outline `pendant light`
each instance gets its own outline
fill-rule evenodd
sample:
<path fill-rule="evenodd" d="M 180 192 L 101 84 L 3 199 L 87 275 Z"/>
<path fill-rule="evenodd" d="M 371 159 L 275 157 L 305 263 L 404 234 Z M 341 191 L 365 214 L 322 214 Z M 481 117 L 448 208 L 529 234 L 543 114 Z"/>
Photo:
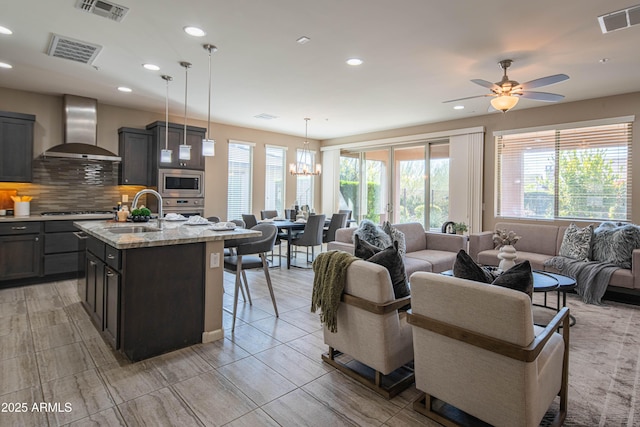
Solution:
<path fill-rule="evenodd" d="M 215 141 L 211 137 L 210 129 L 211 117 L 211 56 L 212 52 L 217 51 L 217 47 L 213 45 L 209 44 L 203 44 L 203 48 L 209 52 L 209 77 L 208 106 L 208 124 L 206 137 L 202 141 L 202 156 L 215 156 Z"/>
<path fill-rule="evenodd" d="M 180 62 L 180 65 L 185 68 L 185 90 L 184 113 L 184 124 L 183 143 L 179 147 L 179 156 L 178 156 L 180 160 L 191 160 L 191 146 L 187 144 L 187 101 L 188 79 L 188 70 L 192 64 L 188 62 L 184 62 Z"/>
<path fill-rule="evenodd" d="M 291 163 L 289 170 L 291 175 L 298 176 L 312 176 L 321 174 L 321 164 L 312 164 L 316 162 L 314 162 L 309 149 L 309 143 L 307 138 L 308 132 L 308 122 L 311 118 L 305 118 L 305 137 L 302 154 L 299 161 L 295 163 Z M 311 168 L 308 167 L 309 164 Z"/>
<path fill-rule="evenodd" d="M 168 138 L 169 116 L 169 83 L 172 79 L 172 77 L 167 75 L 160 76 L 166 81 L 166 111 L 165 134 L 165 148 L 161 150 L 160 163 L 171 163 L 172 151 L 168 149 Z"/>

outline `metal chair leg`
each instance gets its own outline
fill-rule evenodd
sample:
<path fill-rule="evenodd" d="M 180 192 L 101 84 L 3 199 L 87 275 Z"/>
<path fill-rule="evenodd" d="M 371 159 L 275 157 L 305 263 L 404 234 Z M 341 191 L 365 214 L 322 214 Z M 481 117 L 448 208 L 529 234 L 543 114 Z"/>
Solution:
<path fill-rule="evenodd" d="M 236 270 L 235 285 L 234 298 L 233 315 L 232 332 L 234 332 L 235 328 L 237 311 L 238 295 L 239 291 L 241 288 L 240 277 L 237 273 L 237 271 Z"/>
<path fill-rule="evenodd" d="M 276 317 L 279 317 L 279 315 L 276 302 L 274 293 L 270 276 L 269 271 L 268 265 L 265 254 L 263 252 L 259 255 L 262 260 L 263 268 L 265 275 L 267 283 L 274 309 Z"/>
<path fill-rule="evenodd" d="M 249 288 L 245 270 L 242 270 L 241 272 L 244 283 L 244 285 L 249 302 L 249 303 L 252 307 L 252 301 Z"/>

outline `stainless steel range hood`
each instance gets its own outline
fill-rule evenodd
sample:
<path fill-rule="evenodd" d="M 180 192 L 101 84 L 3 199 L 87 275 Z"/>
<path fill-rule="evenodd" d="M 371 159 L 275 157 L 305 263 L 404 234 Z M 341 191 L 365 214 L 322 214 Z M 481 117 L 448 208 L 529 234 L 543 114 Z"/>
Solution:
<path fill-rule="evenodd" d="M 64 143 L 53 147 L 43 153 L 43 157 L 63 158 L 93 160 L 100 160 L 116 162 L 121 162 L 121 157 L 101 147 L 97 146 L 97 100 L 95 99 L 69 95 L 64 95 L 63 99 L 64 139 Z"/>

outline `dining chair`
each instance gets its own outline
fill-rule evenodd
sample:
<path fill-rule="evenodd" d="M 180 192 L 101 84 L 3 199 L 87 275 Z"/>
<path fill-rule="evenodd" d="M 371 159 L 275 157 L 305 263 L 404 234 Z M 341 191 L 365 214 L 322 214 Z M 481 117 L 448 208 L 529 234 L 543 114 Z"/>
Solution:
<path fill-rule="evenodd" d="M 278 311 L 269 271 L 266 253 L 273 250 L 277 232 L 277 228 L 274 224 L 261 223 L 251 229 L 263 233 L 260 237 L 252 238 L 238 245 L 235 249 L 236 255 L 224 257 L 224 269 L 235 273 L 235 284 L 233 314 L 232 332 L 234 331 L 236 320 L 238 297 L 238 293 L 242 291 L 243 282 L 249 301 L 252 306 L 248 281 L 244 270 L 261 268 L 263 269 L 274 309 L 276 317 L 279 317 Z"/>
<path fill-rule="evenodd" d="M 278 213 L 277 210 L 261 210 L 261 218 L 262 220 L 274 218 L 278 217 Z"/>
<path fill-rule="evenodd" d="M 326 216 L 322 214 L 317 215 L 309 216 L 305 225 L 304 230 L 295 237 L 292 241 L 292 246 L 305 246 L 307 249 L 307 253 L 306 257 L 307 263 L 312 263 L 315 257 L 314 250 L 315 246 L 322 246 L 323 230 Z M 309 260 L 309 246 L 312 250 L 311 260 Z"/>
<path fill-rule="evenodd" d="M 352 218 L 352 210 L 339 210 L 338 213 L 345 214 L 347 214 L 347 221 L 351 220 Z"/>
<path fill-rule="evenodd" d="M 245 224 L 245 228 L 250 229 L 257 225 L 257 220 L 255 215 L 253 214 L 242 214 L 242 218 Z"/>
<path fill-rule="evenodd" d="M 335 240 L 335 236 L 337 229 L 341 228 L 345 228 L 347 223 L 347 213 L 334 213 L 332 216 L 328 227 L 324 228 L 323 233 L 323 238 L 322 242 L 327 243 Z"/>

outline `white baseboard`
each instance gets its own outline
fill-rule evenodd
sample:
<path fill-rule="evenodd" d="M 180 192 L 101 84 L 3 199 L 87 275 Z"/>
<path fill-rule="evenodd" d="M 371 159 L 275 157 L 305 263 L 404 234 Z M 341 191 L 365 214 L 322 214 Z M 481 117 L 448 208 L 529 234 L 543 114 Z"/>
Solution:
<path fill-rule="evenodd" d="M 224 338 L 224 330 L 222 329 L 217 329 L 219 330 L 207 331 L 203 332 L 202 337 L 202 343 L 204 343 L 213 342 Z"/>

